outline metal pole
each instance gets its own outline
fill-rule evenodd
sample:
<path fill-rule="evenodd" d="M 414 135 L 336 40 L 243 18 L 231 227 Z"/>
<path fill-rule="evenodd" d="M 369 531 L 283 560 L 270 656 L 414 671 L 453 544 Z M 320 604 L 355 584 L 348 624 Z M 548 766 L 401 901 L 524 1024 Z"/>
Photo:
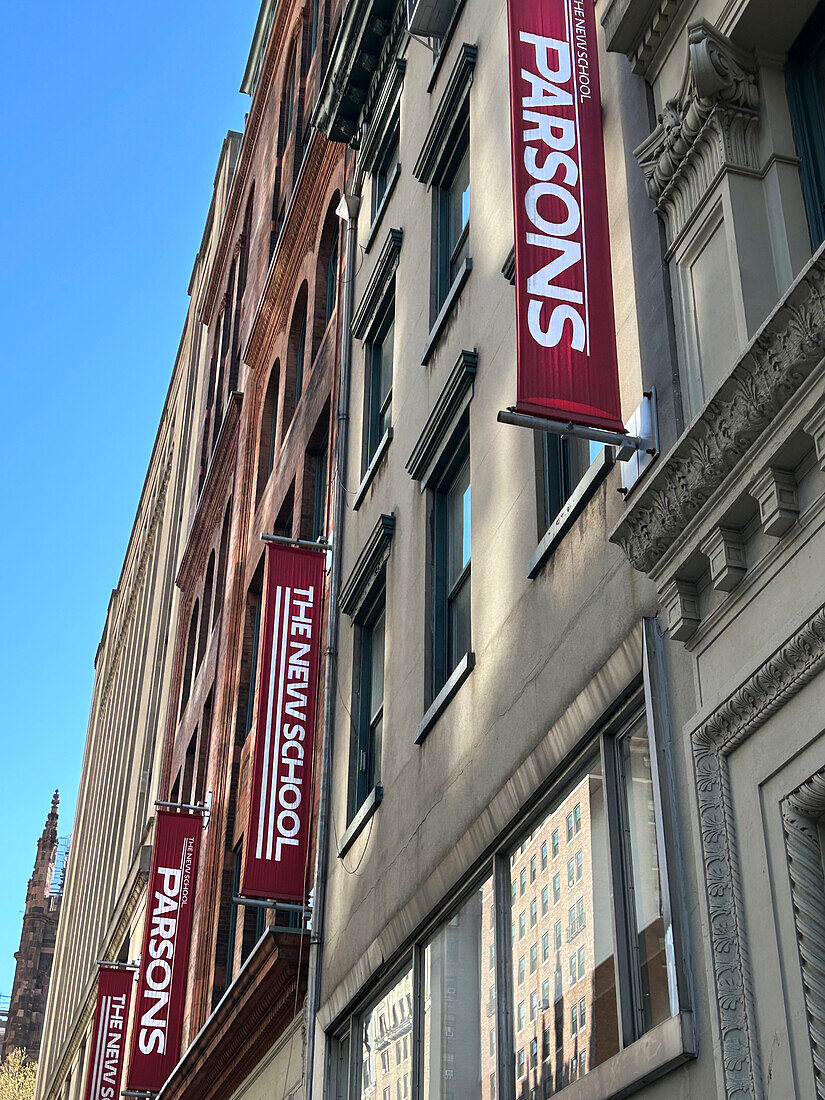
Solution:
<path fill-rule="evenodd" d="M 556 421 L 509 410 L 499 411 L 497 418 L 499 422 L 565 436 L 570 436 L 590 440 L 617 448 L 616 461 L 627 461 L 639 450 L 646 450 L 653 446 L 653 441 L 605 429 L 585 427 L 568 422 Z"/>
<path fill-rule="evenodd" d="M 342 530 L 345 508 L 344 472 L 346 464 L 349 420 L 348 415 L 352 350 L 351 323 L 354 295 L 354 278 L 357 256 L 357 218 L 361 200 L 360 191 L 362 172 L 360 168 L 355 171 L 352 190 L 344 194 L 338 211 L 346 214 L 346 255 L 343 292 L 341 342 L 335 450 L 333 512 L 332 521 L 333 538 L 324 691 L 325 708 L 319 784 L 319 803 L 312 925 L 309 959 L 304 1100 L 312 1100 L 316 1021 L 320 1001 L 327 861 L 329 843 L 332 745 L 335 707 L 337 644 L 339 612 L 338 607 L 343 539 Z"/>
<path fill-rule="evenodd" d="M 321 540 L 312 541 L 262 533 L 259 538 L 264 542 L 325 552 L 332 549 L 331 543 Z"/>

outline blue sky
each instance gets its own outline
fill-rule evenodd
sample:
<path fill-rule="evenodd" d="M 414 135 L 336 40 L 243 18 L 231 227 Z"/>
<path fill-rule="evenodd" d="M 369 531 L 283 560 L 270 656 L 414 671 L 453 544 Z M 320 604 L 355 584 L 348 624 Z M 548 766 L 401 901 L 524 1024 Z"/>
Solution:
<path fill-rule="evenodd" d="M 93 662 L 111 590 L 117 581 L 187 307 L 186 289 L 206 215 L 221 141 L 228 128 L 241 129 L 249 100 L 238 92 L 258 10 L 258 0 L 141 0 L 140 4 L 20 0 L 3 5 L 3 59 L 0 88 L 4 122 L 0 182 L 0 372 L 2 376 L 0 598 L 0 993 L 10 993 L 26 886 L 53 789 L 61 790 L 60 834 L 71 831 L 93 679 Z"/>

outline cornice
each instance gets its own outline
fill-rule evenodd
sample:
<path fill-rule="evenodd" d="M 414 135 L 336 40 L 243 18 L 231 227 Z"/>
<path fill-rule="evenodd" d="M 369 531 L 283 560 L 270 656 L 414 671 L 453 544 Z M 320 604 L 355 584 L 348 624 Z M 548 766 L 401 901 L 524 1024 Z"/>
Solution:
<path fill-rule="evenodd" d="M 630 62 L 633 72 L 639 75 L 646 75 L 649 67 L 668 30 L 685 5 L 686 0 L 609 0 L 600 19 L 605 31 L 606 48 L 610 51 L 624 53 Z"/>
<path fill-rule="evenodd" d="M 395 529 L 395 514 L 391 513 L 380 515 L 341 590 L 340 597 L 341 611 L 356 620 L 371 595 L 376 581 L 389 556 Z"/>
<path fill-rule="evenodd" d="M 418 181 L 430 186 L 441 163 L 447 145 L 452 135 L 461 106 L 470 91 L 479 48 L 473 44 L 463 43 L 458 52 L 453 68 L 450 73 L 441 99 L 437 107 L 413 170 L 413 175 Z"/>
<path fill-rule="evenodd" d="M 398 266 L 403 238 L 403 231 L 399 228 L 390 228 L 374 268 L 353 316 L 351 328 L 353 336 L 358 339 L 363 339 L 371 329 L 380 310 L 388 294 Z"/>
<path fill-rule="evenodd" d="M 743 1100 L 762 1096 L 760 1062 L 740 880 L 740 863 L 730 788 L 729 755 L 825 668 L 825 607 L 821 607 L 694 730 L 691 736 L 699 811 L 699 822 L 715 995 L 721 1042 L 726 1100 Z"/>
<path fill-rule="evenodd" d="M 191 1043 L 158 1095 L 158 1100 L 211 1100 L 232 1095 L 234 1091 L 252 1072 L 260 1060 L 301 1008 L 306 982 L 306 954 L 299 934 L 284 932 L 270 927 L 264 934 L 228 990 Z"/>
<path fill-rule="evenodd" d="M 243 138 L 225 205 L 218 240 L 202 298 L 200 321 L 208 326 L 215 307 L 232 246 L 232 237 L 245 195 L 251 166 L 257 147 L 257 143 L 277 66 L 287 34 L 287 21 L 291 13 L 291 4 L 283 3 L 276 6 L 269 42 L 251 106 L 246 122 Z"/>
<path fill-rule="evenodd" d="M 821 247 L 792 285 L 710 401 L 651 474 L 609 538 L 622 548 L 635 569 L 650 574 L 676 541 L 689 537 L 688 527 L 700 518 L 704 505 L 733 472 L 754 443 L 768 427 L 822 360 L 825 325 L 825 246 Z"/>
<path fill-rule="evenodd" d="M 305 256 L 314 246 L 328 194 L 341 154 L 335 146 L 325 140 L 321 134 L 314 131 L 292 194 L 283 225 L 252 322 L 247 342 L 242 351 L 242 359 L 255 371 L 265 361 L 272 343 L 278 333 L 286 327 L 293 301 L 293 294 L 300 266 Z"/>
<path fill-rule="evenodd" d="M 407 462 L 406 469 L 414 480 L 423 481 L 436 460 L 443 442 L 455 419 L 472 395 L 478 360 L 476 349 L 461 351 L 438 397 Z"/>
<path fill-rule="evenodd" d="M 176 584 L 184 593 L 197 574 L 199 565 L 216 526 L 221 521 L 225 504 L 225 489 L 234 468 L 237 450 L 237 432 L 243 400 L 243 393 L 233 391 L 230 395 L 192 522 L 176 578 Z"/>
<path fill-rule="evenodd" d="M 671 243 L 685 225 L 722 168 L 756 172 L 758 168 L 758 144 L 759 91 L 754 56 L 737 47 L 703 19 L 688 24 L 688 58 L 678 94 L 667 101 L 652 134 L 634 151 L 645 176 L 647 190 L 668 225 Z"/>

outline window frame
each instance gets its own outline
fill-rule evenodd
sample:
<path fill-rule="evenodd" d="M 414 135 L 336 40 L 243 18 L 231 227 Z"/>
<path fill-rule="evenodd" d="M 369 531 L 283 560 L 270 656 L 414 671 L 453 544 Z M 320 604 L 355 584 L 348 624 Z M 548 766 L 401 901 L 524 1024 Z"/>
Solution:
<path fill-rule="evenodd" d="M 350 747 L 347 798 L 347 826 L 351 825 L 359 812 L 368 802 L 371 796 L 380 785 L 380 745 L 376 746 L 374 739 L 374 730 L 377 722 L 381 722 L 382 734 L 385 699 L 383 690 L 379 715 L 371 715 L 373 631 L 376 623 L 384 616 L 384 657 L 386 661 L 386 617 L 387 613 L 386 584 L 384 579 L 361 610 L 356 625 L 355 652 L 356 656 L 353 679 L 353 716 L 358 715 L 353 724 Z M 361 753 L 365 754 L 366 767 L 360 768 Z M 365 778 L 365 786 L 361 779 L 362 773 Z"/>
<path fill-rule="evenodd" d="M 395 282 L 393 278 L 374 325 L 365 342 L 365 385 L 364 444 L 362 450 L 362 476 L 366 473 L 380 449 L 384 438 L 392 428 L 392 408 L 395 356 Z M 392 366 L 387 394 L 380 400 L 382 360 L 385 342 L 392 329 Z M 381 431 L 381 421 L 386 416 L 387 422 Z"/>
<path fill-rule="evenodd" d="M 471 154 L 469 102 L 466 101 L 455 123 L 448 150 L 435 176 L 433 190 L 433 247 L 431 285 L 431 326 L 435 322 L 450 297 L 451 293 L 463 277 L 462 265 L 471 262 L 469 243 L 471 208 L 454 240 L 452 230 L 452 210 L 453 190 L 459 170 L 466 156 L 467 162 L 468 188 L 471 192 Z"/>

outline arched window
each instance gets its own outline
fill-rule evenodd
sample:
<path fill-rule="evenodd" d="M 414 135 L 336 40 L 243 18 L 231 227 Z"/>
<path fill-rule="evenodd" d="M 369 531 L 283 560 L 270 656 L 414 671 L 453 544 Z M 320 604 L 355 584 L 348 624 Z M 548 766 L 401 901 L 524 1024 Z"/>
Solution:
<path fill-rule="evenodd" d="M 210 556 L 207 567 L 204 586 L 201 623 L 198 640 L 198 647 L 196 663 L 196 672 L 200 668 L 205 652 L 211 631 L 210 616 L 214 580 L 215 554 L 214 549 Z"/>
<path fill-rule="evenodd" d="M 288 345 L 285 385 L 283 425 L 282 432 L 285 432 L 303 391 L 306 351 L 307 301 L 307 285 L 305 281 L 300 288 L 293 313 Z"/>
<path fill-rule="evenodd" d="M 251 185 L 245 213 L 241 241 L 239 272 L 238 277 L 238 298 L 243 295 L 247 283 L 254 207 L 255 183 Z"/>
<path fill-rule="evenodd" d="M 231 500 L 227 504 L 223 519 L 219 546 L 217 579 L 212 616 L 212 627 L 214 628 L 225 598 L 225 591 L 230 532 Z"/>
<path fill-rule="evenodd" d="M 277 439 L 278 404 L 280 383 L 280 361 L 276 359 L 271 371 L 264 400 L 261 419 L 257 482 L 256 487 L 256 503 L 259 501 L 273 469 L 275 462 Z"/>
<path fill-rule="evenodd" d="M 282 116 L 281 140 L 282 148 L 286 145 L 292 129 L 294 119 L 296 72 L 296 50 L 293 49 L 288 62 L 286 72 L 287 73 L 282 105 Z"/>
<path fill-rule="evenodd" d="M 182 717 L 189 699 L 192 683 L 197 640 L 199 613 L 199 601 L 196 600 L 192 610 L 190 621 L 182 679 L 180 707 L 178 721 Z"/>
<path fill-rule="evenodd" d="M 339 196 L 336 191 L 328 207 L 321 233 L 317 256 L 312 355 L 314 359 L 327 328 L 335 312 L 338 294 L 338 273 L 340 220 L 336 213 Z"/>

